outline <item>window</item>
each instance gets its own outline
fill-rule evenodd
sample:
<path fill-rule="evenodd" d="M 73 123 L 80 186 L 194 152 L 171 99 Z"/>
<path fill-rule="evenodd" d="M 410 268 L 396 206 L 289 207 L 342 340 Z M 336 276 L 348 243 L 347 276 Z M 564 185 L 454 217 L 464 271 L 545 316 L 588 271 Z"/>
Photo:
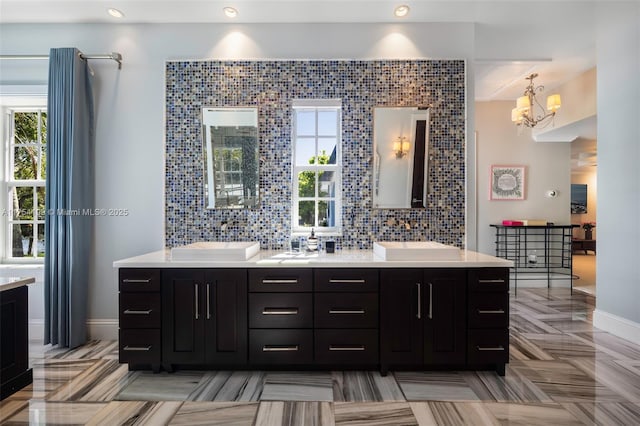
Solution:
<path fill-rule="evenodd" d="M 5 215 L 6 220 L 5 235 L 5 258 L 17 259 L 22 258 L 43 258 L 45 253 L 44 237 L 45 217 L 46 151 L 47 129 L 46 108 L 8 108 L 7 113 L 8 121 L 7 132 L 5 177 L 6 181 Z"/>
<path fill-rule="evenodd" d="M 312 227 L 320 235 L 340 235 L 341 229 L 341 100 L 300 100 L 293 103 L 293 131 L 292 144 L 293 184 L 292 229 L 294 233 L 310 233 Z"/>

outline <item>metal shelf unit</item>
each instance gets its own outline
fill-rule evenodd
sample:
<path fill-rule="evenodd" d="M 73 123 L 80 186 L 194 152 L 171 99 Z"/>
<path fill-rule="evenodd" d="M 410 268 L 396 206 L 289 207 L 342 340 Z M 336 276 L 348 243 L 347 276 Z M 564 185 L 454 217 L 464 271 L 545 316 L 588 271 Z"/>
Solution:
<path fill-rule="evenodd" d="M 495 248 L 496 256 L 513 261 L 514 265 L 512 269 L 514 286 L 516 294 L 518 280 L 538 280 L 546 278 L 548 288 L 552 280 L 570 280 L 571 293 L 573 288 L 572 249 L 572 240 L 573 228 L 579 225 L 514 226 L 509 226 L 497 224 L 491 224 L 496 230 Z"/>

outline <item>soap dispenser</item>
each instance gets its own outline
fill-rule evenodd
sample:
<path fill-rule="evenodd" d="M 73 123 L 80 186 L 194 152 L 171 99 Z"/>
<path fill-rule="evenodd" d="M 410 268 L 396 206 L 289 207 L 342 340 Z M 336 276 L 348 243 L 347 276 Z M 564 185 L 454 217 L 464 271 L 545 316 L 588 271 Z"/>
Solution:
<path fill-rule="evenodd" d="M 311 251 L 316 251 L 318 247 L 318 240 L 316 236 L 315 235 L 313 228 L 312 228 L 310 237 L 307 240 L 307 246 L 310 252 Z"/>

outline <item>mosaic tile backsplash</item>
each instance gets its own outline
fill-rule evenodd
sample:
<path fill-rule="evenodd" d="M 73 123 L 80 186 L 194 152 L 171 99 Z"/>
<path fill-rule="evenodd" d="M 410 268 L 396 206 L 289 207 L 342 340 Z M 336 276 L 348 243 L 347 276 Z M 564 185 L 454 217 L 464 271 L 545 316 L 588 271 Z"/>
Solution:
<path fill-rule="evenodd" d="M 465 65 L 463 60 L 383 60 L 379 61 L 311 60 L 307 61 L 174 61 L 166 63 L 166 174 L 165 179 L 166 247 L 172 247 L 199 241 L 259 241 L 263 249 L 280 249 L 288 247 L 291 236 L 291 107 L 293 99 L 342 99 L 343 207 L 343 236 L 331 238 L 339 248 L 370 249 L 375 240 L 431 240 L 463 247 L 465 230 Z M 258 208 L 234 210 L 205 210 L 201 110 L 205 106 L 257 106 L 259 111 L 260 203 Z M 424 209 L 372 209 L 373 107 L 378 106 L 417 106 L 430 105 L 428 207 Z M 400 226 L 400 222 L 410 223 L 410 229 Z"/>

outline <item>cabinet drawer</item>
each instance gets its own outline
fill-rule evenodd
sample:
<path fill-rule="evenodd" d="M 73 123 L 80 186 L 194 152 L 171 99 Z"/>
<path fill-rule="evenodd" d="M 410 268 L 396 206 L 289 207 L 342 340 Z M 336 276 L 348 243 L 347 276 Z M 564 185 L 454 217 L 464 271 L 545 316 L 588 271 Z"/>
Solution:
<path fill-rule="evenodd" d="M 495 293 L 485 292 L 469 293 L 468 311 L 469 325 L 470 328 L 507 328 L 509 324 L 509 295 L 505 292 Z"/>
<path fill-rule="evenodd" d="M 314 327 L 319 328 L 378 328 L 378 293 L 315 293 Z"/>
<path fill-rule="evenodd" d="M 119 293 L 119 328 L 160 328 L 161 322 L 161 301 L 159 293 Z"/>
<path fill-rule="evenodd" d="M 249 270 L 249 292 L 312 292 L 312 269 L 284 269 L 274 268 L 272 269 L 255 269 Z"/>
<path fill-rule="evenodd" d="M 119 290 L 123 292 L 156 292 L 160 291 L 160 270 L 156 269 L 137 269 L 125 268 L 119 270 Z"/>
<path fill-rule="evenodd" d="M 140 364 L 159 364 L 161 360 L 161 334 L 159 329 L 119 329 L 119 359 L 120 363 Z"/>
<path fill-rule="evenodd" d="M 249 359 L 251 364 L 263 365 L 266 364 L 308 364 L 312 363 L 313 357 L 313 330 L 266 330 L 250 330 L 249 335 L 250 348 L 249 353 Z"/>
<path fill-rule="evenodd" d="M 320 292 L 378 292 L 378 269 L 356 269 L 338 268 L 336 269 L 319 269 L 315 270 L 315 291 Z"/>
<path fill-rule="evenodd" d="M 509 268 L 480 268 L 478 269 L 471 269 L 469 272 L 469 291 L 478 292 L 501 292 L 499 291 L 507 292 L 509 289 Z"/>
<path fill-rule="evenodd" d="M 342 329 L 340 330 L 315 330 L 315 362 L 323 364 L 343 364 L 370 365 L 378 363 L 378 330 L 350 329 Z"/>
<path fill-rule="evenodd" d="M 506 363 L 509 359 L 509 334 L 508 329 L 490 329 L 484 330 L 472 329 L 468 330 L 468 340 L 467 351 L 468 363 L 473 365 L 480 364 Z"/>
<path fill-rule="evenodd" d="M 251 293 L 249 296 L 249 328 L 310 328 L 313 326 L 312 293 Z"/>

